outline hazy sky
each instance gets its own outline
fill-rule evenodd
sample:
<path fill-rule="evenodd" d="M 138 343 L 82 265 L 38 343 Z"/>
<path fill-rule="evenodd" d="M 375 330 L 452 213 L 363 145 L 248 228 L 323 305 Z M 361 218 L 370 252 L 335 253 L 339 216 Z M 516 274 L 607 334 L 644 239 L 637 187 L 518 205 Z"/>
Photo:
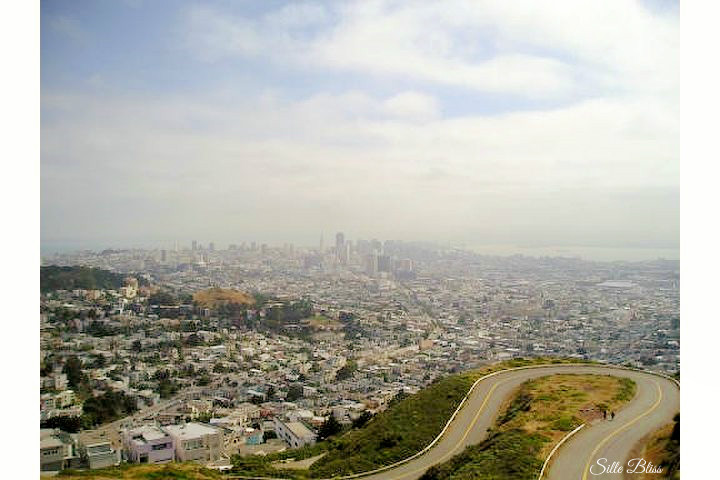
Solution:
<path fill-rule="evenodd" d="M 610 247 L 676 248 L 679 242 L 679 26 L 676 2 L 493 0 L 310 2 L 240 1 L 42 1 L 41 14 L 42 123 L 41 140 L 41 241 L 45 245 L 110 246 L 171 244 L 174 240 L 224 243 L 248 241 L 317 243 L 322 230 L 328 242 L 337 230 L 351 237 L 438 240 L 468 244 L 579 245 Z"/>

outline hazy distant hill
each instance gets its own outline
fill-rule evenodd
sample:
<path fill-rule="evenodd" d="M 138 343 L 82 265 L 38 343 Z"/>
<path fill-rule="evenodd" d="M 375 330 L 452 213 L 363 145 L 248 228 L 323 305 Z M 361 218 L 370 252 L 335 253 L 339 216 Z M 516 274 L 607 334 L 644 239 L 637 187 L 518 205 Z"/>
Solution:
<path fill-rule="evenodd" d="M 249 295 L 243 292 L 237 290 L 217 288 L 212 288 L 196 292 L 193 296 L 193 301 L 201 307 L 210 308 L 216 308 L 222 305 L 233 304 L 251 305 L 255 303 L 254 299 Z"/>
<path fill-rule="evenodd" d="M 117 289 L 123 285 L 124 275 L 101 269 L 78 266 L 53 266 L 44 266 L 40 268 L 40 288 L 42 293 L 57 290 L 90 289 Z"/>

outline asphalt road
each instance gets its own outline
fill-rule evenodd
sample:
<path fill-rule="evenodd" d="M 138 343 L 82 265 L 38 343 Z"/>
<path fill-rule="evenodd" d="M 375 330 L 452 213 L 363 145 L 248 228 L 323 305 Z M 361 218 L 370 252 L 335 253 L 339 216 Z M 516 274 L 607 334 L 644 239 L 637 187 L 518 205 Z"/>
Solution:
<path fill-rule="evenodd" d="M 589 469 L 599 458 L 608 458 L 608 467 L 615 461 L 626 467 L 630 451 L 643 436 L 670 422 L 679 409 L 679 388 L 673 381 L 649 374 L 600 366 L 576 365 L 558 365 L 547 367 L 505 372 L 486 379 L 479 383 L 441 440 L 424 455 L 395 468 L 361 478 L 376 480 L 410 480 L 419 478 L 430 466 L 446 461 L 463 450 L 467 446 L 478 443 L 485 438 L 487 429 L 493 424 L 503 402 L 521 384 L 530 379 L 549 375 L 569 373 L 606 374 L 633 379 L 637 385 L 637 393 L 634 399 L 621 410 L 612 421 L 600 421 L 588 425 L 564 444 L 555 454 L 544 478 L 554 480 L 568 479 L 575 480 L 599 479 L 604 480 L 622 479 L 622 474 L 603 473 L 599 475 L 592 475 L 603 471 L 597 464 L 590 473 Z"/>

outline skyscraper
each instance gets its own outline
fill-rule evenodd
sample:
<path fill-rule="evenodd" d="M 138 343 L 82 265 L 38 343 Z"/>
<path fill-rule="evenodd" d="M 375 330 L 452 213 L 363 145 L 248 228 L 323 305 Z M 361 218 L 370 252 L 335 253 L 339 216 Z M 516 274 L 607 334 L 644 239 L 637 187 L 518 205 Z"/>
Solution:
<path fill-rule="evenodd" d="M 372 277 L 376 277 L 378 274 L 378 270 L 379 256 L 377 252 L 374 252 L 366 256 L 366 274 Z"/>
<path fill-rule="evenodd" d="M 198 243 L 197 245 L 197 240 L 193 240 L 192 243 L 192 251 L 197 251 Z"/>
<path fill-rule="evenodd" d="M 339 263 L 343 264 L 347 264 L 347 259 L 344 234 L 341 232 L 336 233 L 336 256 Z"/>

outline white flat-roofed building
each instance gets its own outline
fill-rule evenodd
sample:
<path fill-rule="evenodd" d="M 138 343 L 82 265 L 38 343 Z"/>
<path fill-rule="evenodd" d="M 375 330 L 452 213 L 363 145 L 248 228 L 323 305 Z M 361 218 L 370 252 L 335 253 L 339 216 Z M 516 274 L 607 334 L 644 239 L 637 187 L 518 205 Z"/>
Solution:
<path fill-rule="evenodd" d="M 58 471 L 68 467 L 71 461 L 75 459 L 73 442 L 69 435 L 55 429 L 40 429 L 40 459 L 41 471 Z"/>
<path fill-rule="evenodd" d="M 274 420 L 275 427 L 275 431 L 278 437 L 285 441 L 288 445 L 294 448 L 298 448 L 307 445 L 313 445 L 316 441 L 317 435 L 308 428 L 302 422 L 285 422 L 276 417 Z"/>
<path fill-rule="evenodd" d="M 87 458 L 88 465 L 90 469 L 106 468 L 112 466 L 118 465 L 120 462 L 120 457 L 119 452 L 114 449 L 109 441 L 106 441 L 93 444 L 85 445 L 84 451 Z"/>
<path fill-rule="evenodd" d="M 175 458 L 175 446 L 171 436 L 158 427 L 150 425 L 126 431 L 123 438 L 124 447 L 127 453 L 128 462 L 139 463 L 147 463 L 154 464 L 172 462 Z"/>
<path fill-rule="evenodd" d="M 214 461 L 219 459 L 222 452 L 223 440 L 222 430 L 198 423 L 188 423 L 178 425 L 171 425 L 164 427 L 164 431 L 168 433 L 173 440 L 175 447 L 175 456 L 177 461 L 188 461 L 209 462 Z"/>

